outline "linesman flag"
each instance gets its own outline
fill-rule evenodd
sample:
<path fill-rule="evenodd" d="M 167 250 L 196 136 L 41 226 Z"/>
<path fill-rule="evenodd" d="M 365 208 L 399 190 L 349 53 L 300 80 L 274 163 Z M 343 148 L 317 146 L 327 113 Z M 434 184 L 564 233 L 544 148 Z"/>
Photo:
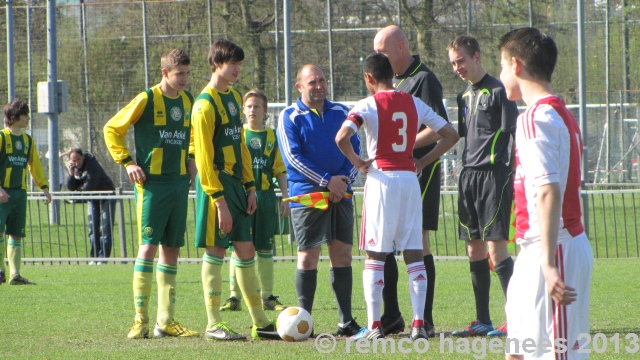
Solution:
<path fill-rule="evenodd" d="M 317 208 L 323 210 L 327 210 L 329 201 L 330 192 L 315 192 L 313 193 L 305 194 L 282 199 L 283 202 L 294 202 L 299 203 L 305 206 L 310 207 Z M 343 198 L 351 199 L 353 195 L 349 193 L 344 193 Z"/>

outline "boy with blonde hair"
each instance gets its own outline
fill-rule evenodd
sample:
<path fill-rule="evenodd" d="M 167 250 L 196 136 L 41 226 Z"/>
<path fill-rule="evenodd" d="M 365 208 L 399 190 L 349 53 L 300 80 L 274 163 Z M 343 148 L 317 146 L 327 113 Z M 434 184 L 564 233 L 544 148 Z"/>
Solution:
<path fill-rule="evenodd" d="M 159 246 L 160 254 L 156 270 L 156 279 L 158 287 L 158 301 L 157 320 L 154 330 L 155 337 L 185 337 L 198 336 L 198 333 L 182 326 L 174 320 L 174 308 L 176 300 L 176 280 L 179 252 L 184 243 L 186 224 L 189 186 L 195 176 L 196 170 L 193 154 L 190 120 L 193 96 L 184 90 L 190 75 L 190 59 L 183 50 L 173 49 L 161 58 L 162 80 L 159 84 L 141 93 L 104 125 L 105 142 L 114 160 L 125 167 L 130 180 L 134 184 L 137 216 L 138 255 L 134 267 L 133 292 L 136 314 L 134 323 L 128 335 L 130 339 L 147 338 L 149 333 L 148 307 L 152 285 L 154 260 Z M 135 161 L 128 149 L 125 137 L 130 126 L 134 126 L 136 156 Z"/>
<path fill-rule="evenodd" d="M 278 214 L 275 210 L 279 207 L 279 213 L 282 218 L 288 217 L 290 210 L 288 204 L 281 202 L 278 206 L 275 191 L 276 185 L 273 180 L 275 178 L 284 198 L 288 198 L 288 191 L 285 167 L 274 130 L 266 127 L 264 123 L 268 100 L 264 92 L 258 89 L 254 89 L 247 92 L 243 97 L 244 107 L 244 114 L 247 121 L 244 125 L 245 144 L 250 152 L 256 188 L 257 208 L 251 219 L 252 236 L 257 255 L 256 268 L 260 280 L 263 310 L 273 310 L 280 311 L 286 308 L 273 293 L 274 277 L 274 265 L 273 254 L 274 238 L 278 224 Z M 229 264 L 230 272 L 230 298 L 222 305 L 221 310 L 237 311 L 241 310 L 240 301 L 242 295 L 236 279 L 235 257 Z"/>

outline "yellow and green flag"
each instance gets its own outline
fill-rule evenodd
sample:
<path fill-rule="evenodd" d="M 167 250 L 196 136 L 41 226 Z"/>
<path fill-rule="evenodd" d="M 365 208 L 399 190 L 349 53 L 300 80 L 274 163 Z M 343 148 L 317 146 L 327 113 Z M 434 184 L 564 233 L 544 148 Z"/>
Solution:
<path fill-rule="evenodd" d="M 283 202 L 296 202 L 308 207 L 319 208 L 317 209 L 325 210 L 328 208 L 330 192 L 315 192 L 313 193 L 305 194 L 282 199 Z M 342 197 L 348 199 L 352 198 L 353 194 L 345 193 Z"/>

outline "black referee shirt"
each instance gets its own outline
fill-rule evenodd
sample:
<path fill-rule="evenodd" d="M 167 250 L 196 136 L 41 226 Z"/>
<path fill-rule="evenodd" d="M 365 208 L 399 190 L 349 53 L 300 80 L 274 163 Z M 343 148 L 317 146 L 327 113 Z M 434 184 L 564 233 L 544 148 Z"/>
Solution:
<path fill-rule="evenodd" d="M 443 101 L 443 94 L 441 84 L 433 72 L 425 65 L 421 61 L 419 55 L 413 55 L 414 61 L 408 68 L 404 74 L 394 77 L 393 82 L 394 87 L 398 90 L 412 95 L 419 98 L 436 112 L 441 117 L 448 121 L 447 113 Z M 414 157 L 420 158 L 426 154 L 435 147 L 435 143 L 427 146 L 414 150 Z"/>
<path fill-rule="evenodd" d="M 498 79 L 486 74 L 478 83 L 471 85 L 457 97 L 458 111 L 458 132 L 461 137 L 465 137 L 465 144 L 462 159 L 464 167 L 477 168 L 495 164 L 509 164 L 509 137 L 515 132 L 518 112 L 515 102 L 508 100 L 503 85 Z"/>

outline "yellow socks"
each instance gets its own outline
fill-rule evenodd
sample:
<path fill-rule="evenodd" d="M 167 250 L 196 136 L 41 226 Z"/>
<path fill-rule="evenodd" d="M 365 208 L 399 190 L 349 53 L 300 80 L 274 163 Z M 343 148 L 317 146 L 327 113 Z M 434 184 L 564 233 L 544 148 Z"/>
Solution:
<path fill-rule="evenodd" d="M 22 255 L 21 240 L 17 240 L 9 238 L 7 251 L 7 255 L 9 264 L 10 272 L 10 279 L 20 274 L 21 257 Z"/>
<path fill-rule="evenodd" d="M 236 274 L 235 261 L 237 260 L 232 254 L 231 259 L 231 260 L 229 264 L 229 273 L 230 293 L 230 297 L 235 297 L 239 300 L 242 296 L 240 289 L 238 285 Z"/>
<path fill-rule="evenodd" d="M 235 262 L 237 280 L 243 295 L 244 300 L 252 317 L 253 323 L 259 327 L 267 326 L 270 323 L 262 308 L 262 303 L 258 281 L 255 271 L 255 260 L 253 258 L 245 260 L 236 259 Z"/>
<path fill-rule="evenodd" d="M 208 324 L 207 329 L 211 329 L 215 325 L 222 321 L 219 310 L 221 297 L 222 280 L 221 275 L 221 269 L 223 262 L 223 257 L 214 256 L 205 253 L 203 257 L 202 276 L 202 280 L 204 292 L 205 305 L 208 318 Z"/>
<path fill-rule="evenodd" d="M 157 323 L 159 326 L 163 326 L 173 322 L 174 314 L 174 310 L 176 299 L 176 282 L 177 266 L 158 263 L 156 270 L 156 278 L 158 289 L 158 304 Z"/>
<path fill-rule="evenodd" d="M 6 247 L 5 238 L 4 234 L 0 234 L 0 271 L 2 271 L 8 278 L 9 274 L 6 273 L 5 258 Z"/>
<path fill-rule="evenodd" d="M 147 260 L 141 258 L 137 258 L 134 267 L 133 286 L 134 302 L 136 314 L 135 319 L 136 320 L 148 325 L 149 320 L 148 313 L 148 307 L 152 283 L 153 273 L 153 267 L 154 263 L 153 259 Z"/>
<path fill-rule="evenodd" d="M 271 252 L 265 253 L 261 252 L 257 252 L 257 271 L 260 277 L 262 299 L 265 300 L 270 296 L 273 295 L 274 279 L 274 266 L 273 253 Z"/>

